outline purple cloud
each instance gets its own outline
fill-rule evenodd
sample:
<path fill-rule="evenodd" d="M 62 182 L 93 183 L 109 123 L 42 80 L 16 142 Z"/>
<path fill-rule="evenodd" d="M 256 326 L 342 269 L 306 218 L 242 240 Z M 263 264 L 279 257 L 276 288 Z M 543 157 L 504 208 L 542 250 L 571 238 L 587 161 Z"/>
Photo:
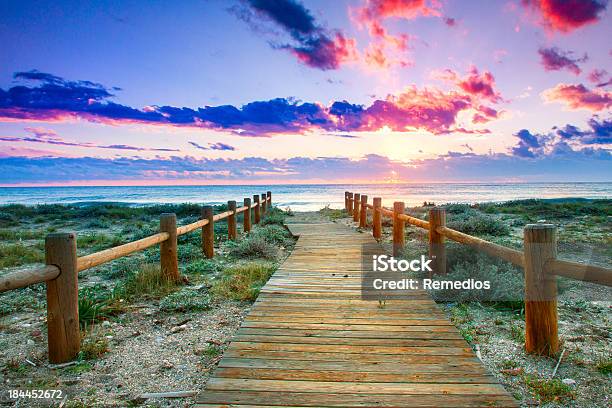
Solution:
<path fill-rule="evenodd" d="M 208 147 L 204 146 L 192 141 L 189 141 L 189 143 L 198 149 L 203 150 L 215 150 L 230 151 L 234 151 L 237 149 L 236 148 L 230 145 L 220 142 L 212 143 L 208 143 Z"/>
<path fill-rule="evenodd" d="M 590 129 L 582 130 L 576 126 L 568 124 L 563 127 L 556 130 L 556 134 L 562 138 L 568 140 L 576 140 L 583 144 L 612 144 L 612 119 L 601 119 L 595 114 L 588 122 Z"/>
<path fill-rule="evenodd" d="M 303 63 L 313 68 L 324 70 L 338 69 L 343 62 L 355 59 L 357 54 L 355 40 L 345 37 L 340 31 L 330 31 L 317 24 L 309 10 L 296 0 L 246 0 L 247 9 L 234 10 L 238 17 L 248 22 L 252 26 L 257 17 L 266 19 L 272 22 L 289 34 L 293 42 L 292 44 L 271 44 L 274 48 L 288 50 L 293 54 Z"/>
<path fill-rule="evenodd" d="M 247 157 L 240 159 L 196 159 L 192 157 L 178 157 L 146 159 L 140 158 L 117 158 L 111 159 L 88 157 L 73 158 L 65 157 L 0 157 L 0 184 L 90 182 L 114 180 L 143 182 L 157 180 L 172 181 L 179 183 L 183 180 L 207 182 L 242 180 L 246 177 L 253 181 L 280 182 L 318 180 L 340 181 L 401 179 L 425 181 L 454 180 L 458 181 L 523 179 L 528 180 L 564 181 L 573 180 L 609 180 L 612 173 L 612 156 L 607 150 L 589 148 L 577 150 L 566 144 L 558 144 L 550 152 L 528 158 L 505 154 L 481 154 L 450 152 L 432 159 L 414 160 L 409 163 L 398 162 L 383 156 L 372 154 L 357 159 L 344 157 L 320 157 L 316 158 L 298 157 L 272 160 L 254 157 Z M 572 173 L 568 175 L 567 166 L 572 167 Z"/>
<path fill-rule="evenodd" d="M 88 148 L 111 149 L 121 150 L 142 151 L 173 152 L 181 151 L 179 149 L 163 148 L 149 148 L 133 146 L 122 144 L 117 144 L 105 145 L 86 142 L 76 142 L 68 141 L 62 138 L 53 130 L 41 128 L 26 127 L 25 130 L 31 134 L 31 136 L 21 136 L 17 137 L 11 136 L 0 136 L 0 141 L 5 142 L 27 142 L 76 147 Z"/>
<path fill-rule="evenodd" d="M 581 70 L 577 63 L 582 63 L 588 60 L 586 53 L 583 57 L 577 58 L 572 57 L 573 52 L 569 51 L 563 51 L 556 47 L 551 48 L 540 48 L 538 52 L 541 58 L 541 63 L 546 71 L 557 71 L 565 69 L 577 75 L 581 74 Z"/>

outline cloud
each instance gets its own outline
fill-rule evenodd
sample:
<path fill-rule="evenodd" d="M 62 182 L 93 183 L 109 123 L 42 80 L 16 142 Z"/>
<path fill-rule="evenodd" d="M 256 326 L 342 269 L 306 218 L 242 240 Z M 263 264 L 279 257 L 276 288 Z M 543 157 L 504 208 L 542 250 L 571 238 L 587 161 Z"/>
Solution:
<path fill-rule="evenodd" d="M 358 158 L 334 157 L 270 159 L 247 157 L 240 159 L 196 159 L 192 157 L 178 157 L 146 159 L 140 158 L 122 158 L 108 159 L 89 157 L 72 158 L 60 157 L 0 157 L 0 184 L 11 185 L 27 183 L 73 183 L 106 184 L 110 181 L 144 183 L 149 182 L 182 183 L 193 182 L 208 183 L 249 181 L 254 182 L 358 181 L 410 180 L 415 181 L 452 181 L 515 180 L 566 181 L 570 180 L 587 181 L 609 181 L 612 173 L 612 156 L 603 149 L 591 149 L 575 150 L 567 144 L 557 146 L 556 150 L 533 157 L 521 157 L 505 153 L 485 154 L 450 152 L 434 158 L 405 162 L 395 161 L 383 156 L 372 154 Z"/>
<path fill-rule="evenodd" d="M 514 135 L 519 139 L 519 143 L 510 150 L 515 155 L 519 157 L 527 157 L 532 158 L 536 156 L 535 151 L 541 147 L 539 140 L 538 141 L 539 136 L 532 134 L 528 129 L 523 129 L 518 132 Z"/>
<path fill-rule="evenodd" d="M 581 70 L 577 63 L 582 63 L 587 61 L 589 57 L 585 54 L 582 58 L 574 58 L 570 55 L 574 54 L 570 51 L 565 52 L 555 47 L 550 48 L 540 48 L 538 52 L 541 58 L 541 63 L 546 71 L 557 71 L 565 69 L 577 75 L 581 74 Z"/>
<path fill-rule="evenodd" d="M 297 57 L 299 61 L 310 67 L 325 70 L 331 70 L 338 69 L 343 63 L 356 60 L 358 54 L 355 40 L 347 37 L 339 31 L 326 29 L 316 22 L 310 11 L 297 0 L 278 0 L 274 1 L 260 0 L 244 0 L 246 6 L 231 9 L 238 17 L 247 22 L 258 31 L 261 31 L 253 21 L 264 19 L 270 21 L 287 33 L 291 39 L 291 43 L 271 44 L 274 48 L 287 50 Z"/>
<path fill-rule="evenodd" d="M 234 151 L 237 149 L 236 148 L 230 145 L 220 142 L 212 143 L 208 143 L 208 147 L 204 146 L 192 141 L 187 142 L 200 150 L 213 150 L 230 151 Z"/>
<path fill-rule="evenodd" d="M 589 74 L 587 79 L 597 87 L 603 87 L 612 84 L 612 78 L 605 69 L 593 69 Z"/>
<path fill-rule="evenodd" d="M 441 5 L 438 1 L 415 0 L 366 0 L 362 6 L 351 10 L 351 16 L 354 22 L 360 27 L 365 27 L 373 41 L 368 46 L 364 58 L 365 63 L 370 67 L 379 68 L 388 68 L 392 66 L 411 67 L 413 63 L 405 54 L 409 47 L 410 35 L 404 33 L 400 34 L 391 34 L 383 25 L 384 20 L 391 18 L 413 19 L 422 16 L 441 16 Z M 445 23 L 450 26 L 454 26 L 457 20 L 450 18 L 445 18 Z"/>
<path fill-rule="evenodd" d="M 438 79 L 453 83 L 464 91 L 472 96 L 488 100 L 494 103 L 502 101 L 502 98 L 500 92 L 496 90 L 495 79 L 491 72 L 487 71 L 480 72 L 476 67 L 472 66 L 466 76 L 460 77 L 458 73 L 450 69 L 448 69 L 438 72 L 434 72 L 433 76 Z"/>
<path fill-rule="evenodd" d="M 529 10 L 534 12 L 539 19 L 540 24 L 552 31 L 567 33 L 591 24 L 598 22 L 607 6 L 607 0 L 522 0 L 521 3 Z"/>
<path fill-rule="evenodd" d="M 457 89 L 445 92 L 436 88 L 417 88 L 414 84 L 395 94 L 390 94 L 386 98 L 374 100 L 370 106 L 356 105 L 346 101 L 335 101 L 329 107 L 318 103 L 302 102 L 287 98 L 278 98 L 266 101 L 255 101 L 239 107 L 228 105 L 194 108 L 152 105 L 139 109 L 111 102 L 108 90 L 100 85 L 86 86 L 87 81 L 67 81 L 54 76 L 51 83 L 39 78 L 37 86 L 16 86 L 5 91 L 0 88 L 0 120 L 41 121 L 50 122 L 80 119 L 113 125 L 127 123 L 159 125 L 184 126 L 230 132 L 244 136 L 271 136 L 277 134 L 298 133 L 302 134 L 313 131 L 338 132 L 358 132 L 388 129 L 399 132 L 415 130 L 424 130 L 436 134 L 459 132 L 470 133 L 475 131 L 458 126 L 458 116 L 460 112 L 469 111 L 476 115 L 475 123 L 483 123 L 497 117 L 497 111 L 482 104 L 481 99 L 496 101 L 502 99 L 494 87 L 494 79 L 488 71 L 481 74 L 474 68 L 466 78 L 455 77 L 454 83 Z M 476 130 L 481 133 L 486 130 Z"/>
<path fill-rule="evenodd" d="M 565 140 L 575 140 L 582 144 L 612 144 L 612 119 L 600 119 L 596 114 L 588 122 L 590 129 L 582 130 L 576 126 L 568 124 L 563 127 L 556 130 L 556 134 Z"/>
<path fill-rule="evenodd" d="M 581 151 L 584 154 L 610 154 L 610 147 L 612 147 L 612 119 L 601 119 L 596 115 L 587 121 L 588 128 L 584 130 L 573 124 L 567 124 L 562 127 L 553 127 L 550 132 L 542 134 L 537 133 L 533 133 L 526 129 L 523 129 L 513 135 L 519 139 L 518 144 L 510 149 L 511 153 L 516 156 L 526 158 L 536 158 L 553 155 L 554 156 L 561 156 L 574 155 Z M 598 149 L 592 149 L 591 145 L 601 145 L 602 147 Z"/>
<path fill-rule="evenodd" d="M 599 111 L 612 107 L 612 93 L 604 90 L 598 89 L 591 90 L 582 84 L 569 84 L 561 83 L 550 89 L 544 91 L 540 94 L 544 101 L 549 102 L 559 102 L 564 104 L 573 110 L 584 109 L 594 111 Z"/>
<path fill-rule="evenodd" d="M 122 144 L 118 144 L 104 145 L 86 142 L 76 142 L 68 141 L 58 136 L 56 132 L 52 130 L 38 127 L 26 127 L 25 130 L 32 135 L 30 136 L 0 136 L 0 142 L 26 142 L 65 146 L 88 148 L 109 149 L 120 150 L 143 151 L 170 152 L 176 152 L 180 151 L 179 149 L 163 148 L 149 148 L 133 146 Z"/>

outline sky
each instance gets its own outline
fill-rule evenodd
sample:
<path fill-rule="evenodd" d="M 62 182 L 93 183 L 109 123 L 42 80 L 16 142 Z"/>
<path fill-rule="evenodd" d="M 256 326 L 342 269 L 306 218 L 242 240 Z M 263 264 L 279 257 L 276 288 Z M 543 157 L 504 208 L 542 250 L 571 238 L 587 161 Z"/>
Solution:
<path fill-rule="evenodd" d="M 0 3 L 0 185 L 131 185 L 412 182 L 612 181 L 612 21 L 608 0 L 335 0 L 209 0 L 172 2 L 126 1 L 6 1 Z"/>

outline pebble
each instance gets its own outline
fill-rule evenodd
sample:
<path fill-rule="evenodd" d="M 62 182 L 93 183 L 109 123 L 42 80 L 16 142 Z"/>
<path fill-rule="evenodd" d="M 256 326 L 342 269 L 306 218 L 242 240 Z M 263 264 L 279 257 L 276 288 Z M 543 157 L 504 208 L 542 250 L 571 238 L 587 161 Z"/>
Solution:
<path fill-rule="evenodd" d="M 111 326 L 111 322 L 106 320 L 102 322 L 102 327 L 109 327 Z"/>
<path fill-rule="evenodd" d="M 173 327 L 171 330 L 171 333 L 176 333 L 185 330 L 187 327 L 187 325 L 185 324 L 182 325 Z"/>
<path fill-rule="evenodd" d="M 562 383 L 569 386 L 574 386 L 576 385 L 576 381 L 575 380 L 570 378 L 567 378 L 562 380 Z"/>

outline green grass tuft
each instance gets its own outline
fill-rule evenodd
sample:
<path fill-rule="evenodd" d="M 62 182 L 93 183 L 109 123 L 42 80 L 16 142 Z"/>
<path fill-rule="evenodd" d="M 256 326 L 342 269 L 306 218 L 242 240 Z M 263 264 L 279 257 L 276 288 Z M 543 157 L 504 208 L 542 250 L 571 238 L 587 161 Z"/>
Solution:
<path fill-rule="evenodd" d="M 274 271 L 274 265 L 257 262 L 251 262 L 227 268 L 220 279 L 215 281 L 211 289 L 212 294 L 217 298 L 244 301 L 254 301 L 257 297 L 261 288 L 267 281 Z"/>
<path fill-rule="evenodd" d="M 4 268 L 33 263 L 44 262 L 44 252 L 40 249 L 36 247 L 27 246 L 21 243 L 14 243 L 9 244 L 0 244 L 0 268 Z"/>
<path fill-rule="evenodd" d="M 558 379 L 543 379 L 533 375 L 526 375 L 524 378 L 525 383 L 534 395 L 542 402 L 561 402 L 575 398 L 575 393 L 573 389 Z"/>
<path fill-rule="evenodd" d="M 186 288 L 168 295 L 162 299 L 159 306 L 161 311 L 170 312 L 175 312 L 198 311 L 210 309 L 210 297 L 208 294 L 201 291 L 190 288 Z"/>

